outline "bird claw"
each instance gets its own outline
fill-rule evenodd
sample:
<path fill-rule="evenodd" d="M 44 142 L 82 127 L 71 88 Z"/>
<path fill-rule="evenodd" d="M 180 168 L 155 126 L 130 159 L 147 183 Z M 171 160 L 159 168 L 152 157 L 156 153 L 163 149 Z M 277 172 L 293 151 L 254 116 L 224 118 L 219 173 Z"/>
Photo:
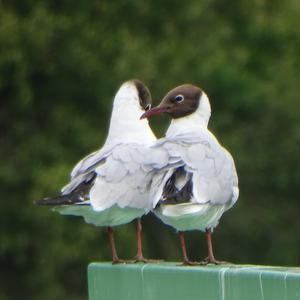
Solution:
<path fill-rule="evenodd" d="M 217 265 L 230 264 L 229 262 L 216 260 L 214 257 L 207 257 L 202 261 L 200 263 L 201 265 L 205 265 L 212 264 Z"/>
<path fill-rule="evenodd" d="M 112 260 L 112 264 L 123 264 L 127 263 L 126 260 L 121 259 L 117 258 L 115 258 Z"/>
<path fill-rule="evenodd" d="M 195 261 L 185 260 L 183 260 L 181 264 L 178 266 L 195 266 L 200 265 L 200 263 Z"/>
<path fill-rule="evenodd" d="M 142 256 L 137 256 L 139 255 L 135 256 L 133 262 L 136 263 L 157 263 L 162 262 L 162 260 L 154 259 L 147 259 Z"/>

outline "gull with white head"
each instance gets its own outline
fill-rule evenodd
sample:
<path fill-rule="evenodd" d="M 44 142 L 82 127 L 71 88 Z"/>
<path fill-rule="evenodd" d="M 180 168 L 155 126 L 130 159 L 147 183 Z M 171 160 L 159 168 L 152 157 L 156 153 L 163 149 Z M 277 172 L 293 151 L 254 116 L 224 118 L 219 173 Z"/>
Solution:
<path fill-rule="evenodd" d="M 151 95 L 147 87 L 140 80 L 131 80 L 122 84 L 114 99 L 112 113 L 108 135 L 104 145 L 101 149 L 87 156 L 78 163 L 71 172 L 70 182 L 61 190 L 61 194 L 54 198 L 45 198 L 35 202 L 40 205 L 53 205 L 54 209 L 62 214 L 82 216 L 86 222 L 98 226 L 107 227 L 112 254 L 113 263 L 123 262 L 118 258 L 112 228 L 118 225 L 125 224 L 137 218 L 136 227 L 137 249 L 136 261 L 145 262 L 142 252 L 141 229 L 141 217 L 149 212 L 152 207 L 149 196 L 149 189 L 148 178 L 139 163 L 148 152 L 148 148 L 157 140 L 148 124 L 148 120 L 139 121 L 140 115 L 151 108 Z"/>

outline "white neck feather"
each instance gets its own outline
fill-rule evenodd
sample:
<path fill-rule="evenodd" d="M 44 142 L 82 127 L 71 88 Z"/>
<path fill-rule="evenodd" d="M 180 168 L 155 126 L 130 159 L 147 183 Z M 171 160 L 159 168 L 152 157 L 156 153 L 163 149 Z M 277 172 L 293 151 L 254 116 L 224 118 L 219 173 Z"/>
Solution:
<path fill-rule="evenodd" d="M 201 96 L 200 102 L 198 107 L 196 111 L 191 114 L 181 118 L 173 119 L 172 120 L 166 134 L 167 137 L 173 136 L 178 134 L 181 133 L 189 131 L 197 130 L 199 127 L 207 129 L 208 124 L 211 114 L 211 108 L 209 100 L 206 94 L 203 92 Z"/>
<path fill-rule="evenodd" d="M 111 143 L 115 143 L 124 142 L 130 143 L 130 142 L 143 144 L 150 145 L 157 139 L 149 126 L 147 119 L 140 120 L 140 117 L 144 112 L 140 106 L 139 101 L 138 92 L 134 84 L 130 82 L 125 82 L 121 87 L 117 93 L 114 100 L 112 113 L 108 135 L 105 144 Z"/>

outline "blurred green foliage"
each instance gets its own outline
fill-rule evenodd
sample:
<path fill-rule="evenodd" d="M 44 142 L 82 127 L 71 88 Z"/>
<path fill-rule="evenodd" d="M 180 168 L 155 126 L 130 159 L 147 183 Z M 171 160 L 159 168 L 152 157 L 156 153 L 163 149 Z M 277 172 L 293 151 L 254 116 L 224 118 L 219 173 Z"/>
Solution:
<path fill-rule="evenodd" d="M 131 78 L 139 78 L 149 86 L 156 104 L 168 90 L 179 84 L 190 82 L 201 86 L 210 95 L 213 111 L 210 127 L 235 158 L 240 180 L 240 200 L 232 210 L 225 214 L 214 234 L 216 257 L 239 263 L 300 265 L 299 184 L 300 180 L 299 163 L 300 125 L 299 93 L 300 75 L 300 1 L 293 0 L 218 1 L 214 0 L 164 1 L 61 1 L 1 0 L 0 5 L 0 188 L 1 196 L 0 257 L 1 267 L 0 296 L 1 300 L 16 299 L 48 300 L 67 299 L 86 299 L 86 265 L 93 260 L 108 260 L 110 256 L 105 231 L 83 223 L 81 219 L 63 217 L 48 210 L 33 205 L 33 200 L 48 195 L 55 195 L 67 181 L 72 166 L 83 156 L 100 147 L 106 135 L 113 96 L 121 83 Z M 172 260 L 181 258 L 177 237 L 172 230 L 150 216 L 144 220 L 145 253 L 149 256 Z M 128 258 L 135 254 L 134 229 L 132 224 L 117 229 L 117 240 L 120 256 Z M 198 232 L 186 234 L 192 258 L 204 258 L 206 250 L 204 235 Z M 161 118 L 155 118 L 152 123 L 158 136 L 162 135 L 168 123 Z"/>

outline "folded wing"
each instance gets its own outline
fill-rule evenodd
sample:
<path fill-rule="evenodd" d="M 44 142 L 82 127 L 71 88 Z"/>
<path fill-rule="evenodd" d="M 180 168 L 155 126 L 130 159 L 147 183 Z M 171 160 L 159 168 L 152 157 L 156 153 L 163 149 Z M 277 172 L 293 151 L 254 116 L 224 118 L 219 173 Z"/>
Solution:
<path fill-rule="evenodd" d="M 197 203 L 224 204 L 229 208 L 235 203 L 238 197 L 238 180 L 234 162 L 229 152 L 221 146 L 213 135 L 208 131 L 205 129 L 178 135 L 171 138 L 165 138 L 160 140 L 155 147 L 160 147 L 166 150 L 169 156 L 169 160 L 175 159 L 176 160 L 180 159 L 176 168 L 172 167 L 169 170 L 165 169 L 155 175 L 152 182 L 161 181 L 161 186 L 154 185 L 152 189 L 152 195 L 155 199 L 156 203 L 160 201 L 170 204 L 177 204 L 187 202 Z M 159 194 L 155 193 L 155 190 L 159 190 Z"/>
<path fill-rule="evenodd" d="M 95 170 L 97 175 L 93 186 L 90 193 L 91 204 L 96 211 L 101 211 L 115 204 L 122 208 L 127 207 L 149 210 L 152 208 L 152 201 L 149 197 L 150 188 L 152 181 L 153 170 L 157 169 L 161 169 L 168 164 L 169 158 L 167 151 L 163 149 L 156 149 L 153 151 L 147 147 L 140 144 L 132 144 L 128 145 L 120 145 L 113 150 L 110 156 L 106 159 L 105 164 L 99 165 Z"/>

